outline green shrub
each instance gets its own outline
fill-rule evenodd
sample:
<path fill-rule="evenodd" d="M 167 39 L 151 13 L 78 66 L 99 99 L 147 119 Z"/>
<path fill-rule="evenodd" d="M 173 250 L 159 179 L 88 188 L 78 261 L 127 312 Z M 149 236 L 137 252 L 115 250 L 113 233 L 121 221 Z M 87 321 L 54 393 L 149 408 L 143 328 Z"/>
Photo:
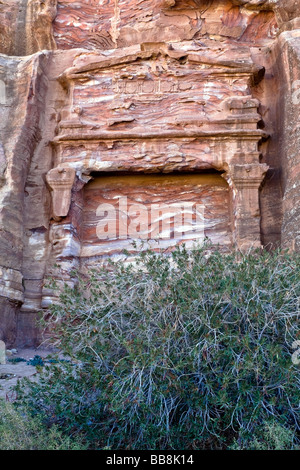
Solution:
<path fill-rule="evenodd" d="M 32 418 L 26 411 L 16 410 L 13 404 L 0 399 L 0 450 L 84 450 L 86 447 L 77 439 L 72 439 L 67 436 L 63 436 L 56 426 L 48 428 L 44 425 L 41 419 L 37 417 Z"/>
<path fill-rule="evenodd" d="M 71 362 L 45 366 L 39 383 L 29 385 L 29 394 L 19 390 L 20 399 L 25 401 L 32 410 L 42 413 L 68 433 L 83 433 L 94 448 L 131 449 L 178 449 L 227 448 L 237 439 L 241 446 L 255 430 L 271 419 L 295 433 L 299 430 L 300 375 L 299 366 L 292 361 L 292 343 L 299 338 L 300 254 L 257 252 L 224 254 L 205 246 L 188 252 L 184 247 L 178 248 L 167 257 L 153 252 L 143 252 L 134 264 L 111 261 L 86 275 L 79 276 L 76 289 L 66 286 L 58 304 L 51 307 L 46 322 L 47 327 L 51 325 L 55 345 L 70 356 Z"/>
<path fill-rule="evenodd" d="M 292 430 L 285 427 L 273 421 L 271 421 L 266 423 L 261 427 L 255 430 L 254 434 L 250 437 L 249 435 L 246 441 L 241 445 L 236 441 L 230 448 L 233 450 L 300 450 L 299 446 L 295 445 L 296 438 L 295 434 Z"/>

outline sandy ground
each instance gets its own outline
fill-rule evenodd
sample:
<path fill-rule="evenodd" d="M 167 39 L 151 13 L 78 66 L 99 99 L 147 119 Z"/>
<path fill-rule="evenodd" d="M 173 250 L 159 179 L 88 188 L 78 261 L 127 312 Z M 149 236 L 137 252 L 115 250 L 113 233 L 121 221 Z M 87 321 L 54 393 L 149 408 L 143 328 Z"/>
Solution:
<path fill-rule="evenodd" d="M 19 357 L 28 360 L 33 358 L 37 355 L 41 357 L 47 357 L 51 352 L 50 350 L 46 350 L 37 348 L 39 349 L 20 349 L 15 353 L 7 357 L 6 364 L 0 364 L 0 398 L 4 398 L 8 401 L 13 401 L 16 397 L 15 393 L 12 389 L 17 383 L 19 379 L 24 377 L 28 377 L 35 381 L 38 373 L 36 367 L 29 365 L 25 362 L 21 362 L 15 363 L 9 362 L 9 359 Z"/>

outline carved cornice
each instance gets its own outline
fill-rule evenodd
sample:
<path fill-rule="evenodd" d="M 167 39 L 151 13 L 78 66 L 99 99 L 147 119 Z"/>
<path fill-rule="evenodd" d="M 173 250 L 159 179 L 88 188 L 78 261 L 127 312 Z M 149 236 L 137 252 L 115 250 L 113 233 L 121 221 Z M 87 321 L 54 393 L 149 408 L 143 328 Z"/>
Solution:
<path fill-rule="evenodd" d="M 277 5 L 278 1 L 276 0 L 231 0 L 234 5 L 242 6 L 248 9 L 255 10 L 272 10 Z M 169 9 L 173 8 L 176 9 L 181 7 L 182 1 L 180 0 L 159 0 L 161 9 Z M 208 2 L 203 2 L 203 0 L 194 0 L 194 6 L 190 6 L 190 8 L 199 9 L 204 9 L 207 5 Z M 215 2 L 212 0 L 210 0 L 210 4 L 213 4 Z"/>
<path fill-rule="evenodd" d="M 205 138 L 222 139 L 233 139 L 231 138 L 258 140 L 268 137 L 268 134 L 264 131 L 260 129 L 242 129 L 220 130 L 210 130 L 206 131 L 202 130 L 187 130 L 177 131 L 179 130 L 153 131 L 149 132 L 142 129 L 135 129 L 132 131 L 109 131 L 87 132 L 80 132 L 76 130 L 75 134 L 71 133 L 62 134 L 54 138 L 52 142 L 55 145 L 63 142 L 78 141 L 86 141 L 117 140 L 127 140 L 164 139 L 162 140 L 168 139 Z"/>
<path fill-rule="evenodd" d="M 136 62 L 140 60 L 149 60 L 156 57 L 160 54 L 166 57 L 176 60 L 184 59 L 191 64 L 207 66 L 201 70 L 204 77 L 216 75 L 247 75 L 252 76 L 254 82 L 257 83 L 263 78 L 265 69 L 261 66 L 254 64 L 250 58 L 224 58 L 214 57 L 210 50 L 209 53 L 190 51 L 176 50 L 171 46 L 165 43 L 144 43 L 139 46 L 115 50 L 112 54 L 104 56 L 99 54 L 92 56 L 88 56 L 85 64 L 72 66 L 57 78 L 63 86 L 67 86 L 71 81 L 75 80 L 89 79 L 91 72 L 95 72 L 106 69 Z"/>

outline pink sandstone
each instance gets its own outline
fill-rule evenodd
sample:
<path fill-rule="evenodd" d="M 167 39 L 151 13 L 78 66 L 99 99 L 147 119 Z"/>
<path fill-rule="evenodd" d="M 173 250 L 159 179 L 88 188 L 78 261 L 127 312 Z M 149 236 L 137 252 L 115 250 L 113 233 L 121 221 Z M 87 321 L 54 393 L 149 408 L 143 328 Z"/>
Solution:
<path fill-rule="evenodd" d="M 111 224 L 106 239 L 99 240 L 99 206 L 106 203 L 120 216 L 116 230 L 130 223 L 151 234 L 163 223 L 163 213 L 159 213 L 153 226 L 149 225 L 149 213 L 141 208 L 158 204 L 173 208 L 172 204 L 194 203 L 204 207 L 201 225 L 204 235 L 225 248 L 278 247 L 300 250 L 300 153 L 299 130 L 300 82 L 300 0 L 68 0 L 3 0 L 0 4 L 0 339 L 9 345 L 30 346 L 39 343 L 39 332 L 35 324 L 37 312 L 52 302 L 54 293 L 44 286 L 49 275 L 69 281 L 72 268 L 86 269 L 107 255 L 121 257 L 122 248 L 131 249 L 132 236 L 119 240 Z M 178 231 L 172 222 L 172 231 L 158 245 L 164 248 L 198 238 L 191 232 Z M 117 204 L 124 197 L 131 207 L 140 207 L 140 214 L 125 214 Z"/>

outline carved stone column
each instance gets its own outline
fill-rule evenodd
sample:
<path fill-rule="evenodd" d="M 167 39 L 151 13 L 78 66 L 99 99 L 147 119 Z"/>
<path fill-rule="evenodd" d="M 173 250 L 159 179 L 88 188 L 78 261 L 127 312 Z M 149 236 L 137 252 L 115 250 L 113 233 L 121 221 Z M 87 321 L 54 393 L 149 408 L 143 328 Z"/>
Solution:
<path fill-rule="evenodd" d="M 265 164 L 258 164 L 236 165 L 229 165 L 227 170 L 223 176 L 227 181 L 232 189 L 233 193 L 234 240 L 237 247 L 244 250 L 253 247 L 261 247 L 259 192 L 259 189 L 269 167 Z"/>
<path fill-rule="evenodd" d="M 49 289 L 46 282 L 42 290 L 42 300 L 41 305 L 43 308 L 48 307 L 51 303 L 56 302 L 66 282 L 72 287 L 76 281 L 76 275 L 74 280 L 72 272 L 78 270 L 80 265 L 81 241 L 82 212 L 83 206 L 83 187 L 89 181 L 90 177 L 86 175 L 83 177 L 75 179 L 75 170 L 70 167 L 59 167 L 49 172 L 46 179 L 51 181 L 52 186 L 54 181 L 53 191 L 56 198 L 53 205 L 55 215 L 61 214 L 51 222 L 49 236 L 49 240 L 50 244 L 48 261 L 49 261 L 45 275 L 45 279 L 57 279 L 57 290 Z M 56 205 L 63 196 L 63 184 L 61 188 L 55 179 L 57 169 L 58 171 L 64 170 L 68 173 L 63 173 L 62 182 L 68 177 L 68 186 L 65 186 L 66 196 L 70 199 L 66 207 L 57 207 Z M 74 181 L 71 187 L 72 175 L 74 175 Z"/>

